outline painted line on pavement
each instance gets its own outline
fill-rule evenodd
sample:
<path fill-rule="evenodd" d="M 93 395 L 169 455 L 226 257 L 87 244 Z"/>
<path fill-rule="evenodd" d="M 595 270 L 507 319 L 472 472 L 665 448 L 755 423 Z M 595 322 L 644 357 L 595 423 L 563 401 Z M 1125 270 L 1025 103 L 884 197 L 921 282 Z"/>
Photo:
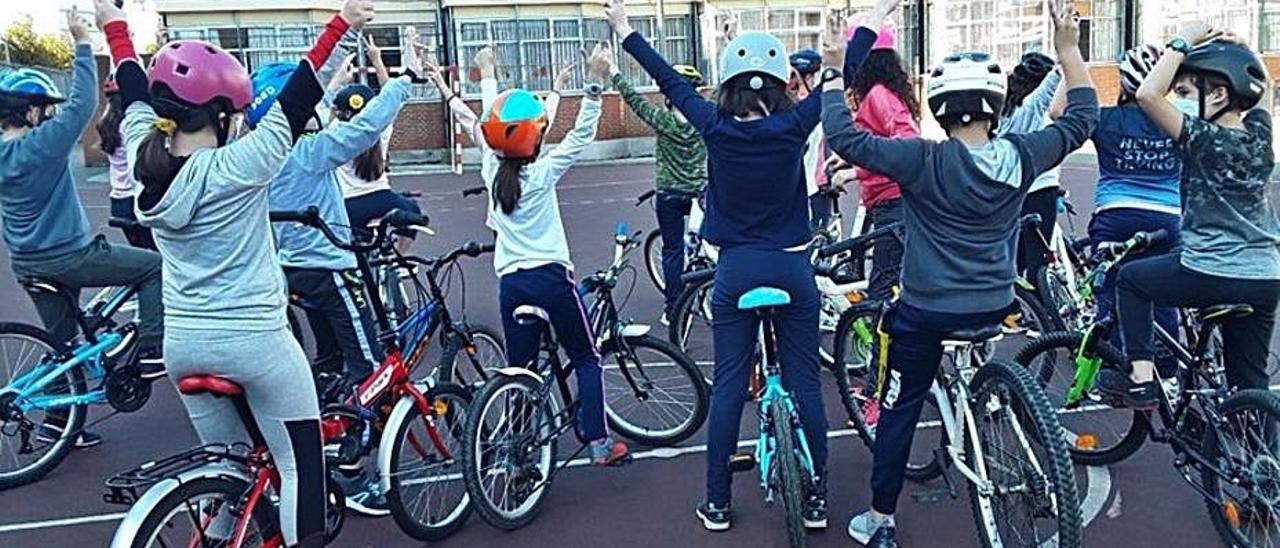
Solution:
<path fill-rule="evenodd" d="M 116 513 L 93 515 L 86 516 L 39 521 L 13 523 L 15 524 L 0 525 L 0 534 L 22 531 L 49 528 L 74 526 L 104 522 L 116 521 L 122 519 L 126 514 L 121 512 Z"/>

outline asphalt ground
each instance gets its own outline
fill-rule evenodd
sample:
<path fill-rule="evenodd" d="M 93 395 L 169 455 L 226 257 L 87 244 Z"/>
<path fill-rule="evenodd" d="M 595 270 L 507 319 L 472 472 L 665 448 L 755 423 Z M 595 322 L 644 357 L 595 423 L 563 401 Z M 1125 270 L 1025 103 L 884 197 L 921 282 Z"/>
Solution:
<path fill-rule="evenodd" d="M 654 450 L 633 444 L 639 458 L 627 467 L 612 469 L 573 468 L 556 478 L 537 521 L 514 533 L 495 530 L 474 515 L 461 532 L 439 545 L 476 547 L 499 546 L 784 546 L 786 540 L 779 508 L 765 506 L 759 489 L 747 475 L 736 478 L 734 529 L 725 533 L 706 533 L 692 512 L 704 493 L 704 435 L 701 431 L 676 450 Z M 110 416 L 96 408 L 89 417 L 106 440 L 100 447 L 73 452 L 56 470 L 37 483 L 0 493 L 0 547 L 102 546 L 107 543 L 124 508 L 102 502 L 102 480 L 112 473 L 193 446 L 198 442 L 170 383 L 160 380 L 149 403 L 135 414 Z M 1220 545 L 1201 500 L 1170 464 L 1173 456 L 1167 447 L 1150 443 L 1127 461 L 1107 468 L 1075 467 L 1087 524 L 1085 540 L 1088 546 L 1199 547 Z M 650 208 L 634 206 L 634 198 L 651 186 L 651 163 L 575 167 L 559 185 L 561 208 L 579 273 L 606 266 L 612 256 L 612 235 L 619 221 L 644 231 L 656 225 Z M 424 192 L 424 209 L 431 217 L 437 236 L 419 239 L 413 251 L 431 256 L 469 239 L 485 239 L 482 198 L 461 198 L 459 190 L 479 183 L 476 174 L 396 176 L 396 188 Z M 975 527 L 964 487 L 957 498 L 930 503 L 916 502 L 911 493 L 938 489 L 940 481 L 922 486 L 907 484 L 897 517 L 903 546 L 976 547 Z M 813 546 L 852 546 L 844 531 L 848 518 L 869 505 L 870 452 L 855 438 L 834 431 L 829 462 L 831 529 L 809 536 Z M 497 326 L 496 281 L 488 259 L 466 263 L 466 312 L 471 321 Z M 350 517 L 335 547 L 416 546 L 391 520 Z M 7 268 L 0 268 L 0 321 L 37 321 L 31 305 Z M 1095 171 L 1089 158 L 1073 158 L 1064 168 L 1063 179 L 1081 211 L 1090 212 Z M 661 300 L 642 272 L 622 316 L 656 324 Z M 105 185 L 81 184 L 81 196 L 94 228 L 118 242 L 124 239 L 106 224 L 109 209 Z M 838 403 L 830 388 L 826 404 L 834 429 L 843 424 Z M 741 439 L 753 438 L 753 414 L 745 412 Z M 462 298 L 456 284 L 450 296 L 456 306 Z M 1080 219 L 1075 229 L 1083 232 L 1086 219 Z"/>

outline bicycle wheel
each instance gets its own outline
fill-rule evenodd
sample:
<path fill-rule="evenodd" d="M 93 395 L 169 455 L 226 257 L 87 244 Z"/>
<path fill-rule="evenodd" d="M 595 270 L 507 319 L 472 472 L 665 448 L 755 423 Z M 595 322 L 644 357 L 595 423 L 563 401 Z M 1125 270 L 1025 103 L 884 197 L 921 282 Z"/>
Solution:
<path fill-rule="evenodd" d="M 1021 546 L 1031 548 L 1050 544 L 1065 548 L 1080 547 L 1083 527 L 1075 476 L 1057 415 L 1027 370 L 1011 362 L 998 359 L 981 367 L 973 378 L 973 397 L 970 404 L 979 439 L 965 434 L 966 459 L 969 466 L 991 482 L 992 492 L 984 495 L 977 485 L 970 484 L 970 500 L 980 543 L 987 547 Z M 982 451 L 982 459 L 978 460 L 977 449 Z"/>
<path fill-rule="evenodd" d="M 1048 332 L 1065 330 L 1060 321 L 1055 315 L 1046 310 L 1035 290 L 1018 285 L 1015 289 L 1015 303 L 1018 307 L 1004 322 L 1004 331 L 1013 341 L 1034 339 Z"/>
<path fill-rule="evenodd" d="M 1098 466 L 1113 464 L 1124 460 L 1140 449 L 1149 435 L 1150 425 L 1145 414 L 1128 408 L 1114 408 L 1102 403 L 1102 398 L 1095 393 L 1090 394 L 1074 409 L 1065 409 L 1067 393 L 1073 384 L 1077 367 L 1075 360 L 1085 337 L 1077 332 L 1054 332 L 1031 341 L 1016 353 L 1014 360 L 1028 369 L 1044 392 L 1050 405 L 1057 412 L 1073 460 L 1082 464 Z M 1105 341 L 1093 341 L 1091 352 L 1103 361 L 1101 367 L 1123 370 L 1126 362 L 1122 353 Z"/>
<path fill-rule="evenodd" d="M 467 324 L 466 329 L 467 337 L 470 341 L 471 349 L 466 349 L 465 343 L 454 336 L 454 341 L 445 343 L 451 346 L 442 357 L 441 368 L 444 376 L 441 380 L 455 383 L 470 389 L 476 389 L 485 382 L 480 371 L 488 372 L 508 366 L 502 335 L 498 331 L 483 325 Z"/>
<path fill-rule="evenodd" d="M 419 406 L 410 404 L 406 413 L 392 415 L 400 418 L 387 425 L 386 431 L 394 434 L 387 441 L 391 444 L 390 469 L 385 471 L 390 480 L 390 487 L 386 495 L 390 511 L 398 526 L 409 536 L 419 541 L 439 541 L 453 534 L 464 525 L 472 510 L 462 475 L 463 434 L 470 398 L 468 390 L 453 384 L 439 384 L 426 393 L 430 416 L 424 416 Z M 442 454 L 433 441 L 437 436 L 449 454 Z"/>
<path fill-rule="evenodd" d="M 1201 449 L 1203 456 L 1213 464 L 1213 468 L 1201 467 L 1202 485 L 1214 499 L 1206 499 L 1206 506 L 1215 527 L 1224 542 L 1229 545 L 1250 548 L 1272 547 L 1280 545 L 1280 396 L 1267 390 L 1240 390 L 1228 398 L 1217 409 L 1223 420 L 1223 427 L 1206 429 Z M 1225 473 L 1228 481 L 1224 480 L 1218 473 Z"/>
<path fill-rule="evenodd" d="M 801 465 L 799 447 L 794 437 L 795 433 L 791 416 L 786 410 L 783 400 L 774 398 L 769 408 L 770 420 L 773 427 L 773 438 L 778 443 L 774 458 L 775 470 L 770 473 L 777 483 L 774 487 L 781 493 L 789 543 L 793 548 L 806 546 L 803 512 L 806 498 L 805 475 Z"/>
<path fill-rule="evenodd" d="M 76 367 L 68 370 L 25 401 L 19 401 L 14 393 L 0 396 L 0 489 L 9 489 L 39 480 L 59 465 L 71 450 L 87 416 L 87 404 L 71 405 L 45 410 L 34 405 L 33 400 L 53 398 L 84 397 L 88 391 L 82 367 Z M 59 345 L 44 331 L 33 326 L 17 323 L 0 323 L 0 389 L 56 358 Z"/>
<path fill-rule="evenodd" d="M 652 229 L 645 238 L 644 247 L 645 264 L 647 273 L 654 286 L 660 293 L 664 293 L 666 289 L 665 278 L 662 263 L 662 254 L 663 248 L 661 234 L 658 229 Z"/>
<path fill-rule="evenodd" d="M 1042 311 L 1051 317 L 1056 329 L 1076 329 L 1083 326 L 1076 325 L 1080 318 L 1080 310 L 1073 296 L 1061 274 L 1057 269 L 1045 265 L 1038 268 L 1033 274 L 1036 292 L 1042 306 Z"/>
<path fill-rule="evenodd" d="M 463 470 L 467 493 L 481 517 L 492 526 L 506 530 L 515 530 L 528 524 L 536 517 L 546 493 L 547 481 L 554 464 L 556 441 L 551 435 L 556 428 L 552 403 L 540 395 L 541 387 L 537 380 L 528 376 L 497 375 L 487 382 L 476 398 L 466 423 Z"/>
<path fill-rule="evenodd" d="M 670 446 L 689 438 L 701 427 L 706 418 L 709 404 L 709 388 L 701 372 L 691 359 L 668 342 L 649 335 L 627 338 L 624 345 L 609 340 L 602 350 L 606 417 L 611 429 L 634 441 L 653 446 Z"/>
<path fill-rule="evenodd" d="M 712 333 L 712 318 L 711 303 L 714 286 L 714 275 L 686 285 L 676 302 L 669 317 L 668 340 L 692 359 L 703 372 L 705 378 L 711 382 L 714 363 L 714 351 Z"/>
<path fill-rule="evenodd" d="M 242 512 L 241 503 L 251 487 L 247 482 L 227 477 L 209 477 L 185 482 L 169 494 L 157 501 L 153 507 L 143 509 L 145 516 L 137 530 L 118 529 L 112 546 L 128 546 L 135 548 L 185 546 L 228 547 L 237 519 Z M 242 546 L 262 546 L 279 533 L 272 506 L 264 497 L 254 508 Z M 130 513 L 140 511 L 135 507 Z"/>

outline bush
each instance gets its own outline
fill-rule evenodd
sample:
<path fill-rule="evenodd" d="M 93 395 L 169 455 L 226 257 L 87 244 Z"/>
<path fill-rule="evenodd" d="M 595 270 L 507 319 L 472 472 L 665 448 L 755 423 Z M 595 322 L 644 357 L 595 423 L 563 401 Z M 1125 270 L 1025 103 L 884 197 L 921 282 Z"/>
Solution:
<path fill-rule="evenodd" d="M 38 34 L 33 31 L 30 21 L 19 21 L 10 25 L 0 39 L 8 53 L 10 63 L 18 65 L 32 65 L 66 70 L 70 68 L 74 55 L 74 49 L 70 42 L 57 34 Z"/>

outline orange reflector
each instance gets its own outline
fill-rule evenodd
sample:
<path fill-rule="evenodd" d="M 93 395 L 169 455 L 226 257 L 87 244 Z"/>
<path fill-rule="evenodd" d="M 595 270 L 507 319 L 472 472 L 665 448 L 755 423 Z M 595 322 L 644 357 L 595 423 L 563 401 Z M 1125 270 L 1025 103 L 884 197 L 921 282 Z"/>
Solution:
<path fill-rule="evenodd" d="M 865 296 L 859 291 L 852 291 L 844 295 L 850 304 L 859 304 L 865 300 Z"/>
<path fill-rule="evenodd" d="M 1223 513 L 1226 520 L 1230 527 L 1234 529 L 1239 529 L 1241 524 L 1240 521 L 1239 511 L 1236 505 L 1233 501 L 1228 501 L 1223 504 Z"/>
<path fill-rule="evenodd" d="M 444 415 L 448 413 L 449 407 L 448 403 L 443 400 L 436 400 L 433 402 L 433 406 L 434 412 L 438 415 Z"/>
<path fill-rule="evenodd" d="M 1082 450 L 1094 450 L 1097 446 L 1097 440 L 1096 436 L 1089 434 L 1080 434 L 1075 441 L 1075 448 Z"/>

